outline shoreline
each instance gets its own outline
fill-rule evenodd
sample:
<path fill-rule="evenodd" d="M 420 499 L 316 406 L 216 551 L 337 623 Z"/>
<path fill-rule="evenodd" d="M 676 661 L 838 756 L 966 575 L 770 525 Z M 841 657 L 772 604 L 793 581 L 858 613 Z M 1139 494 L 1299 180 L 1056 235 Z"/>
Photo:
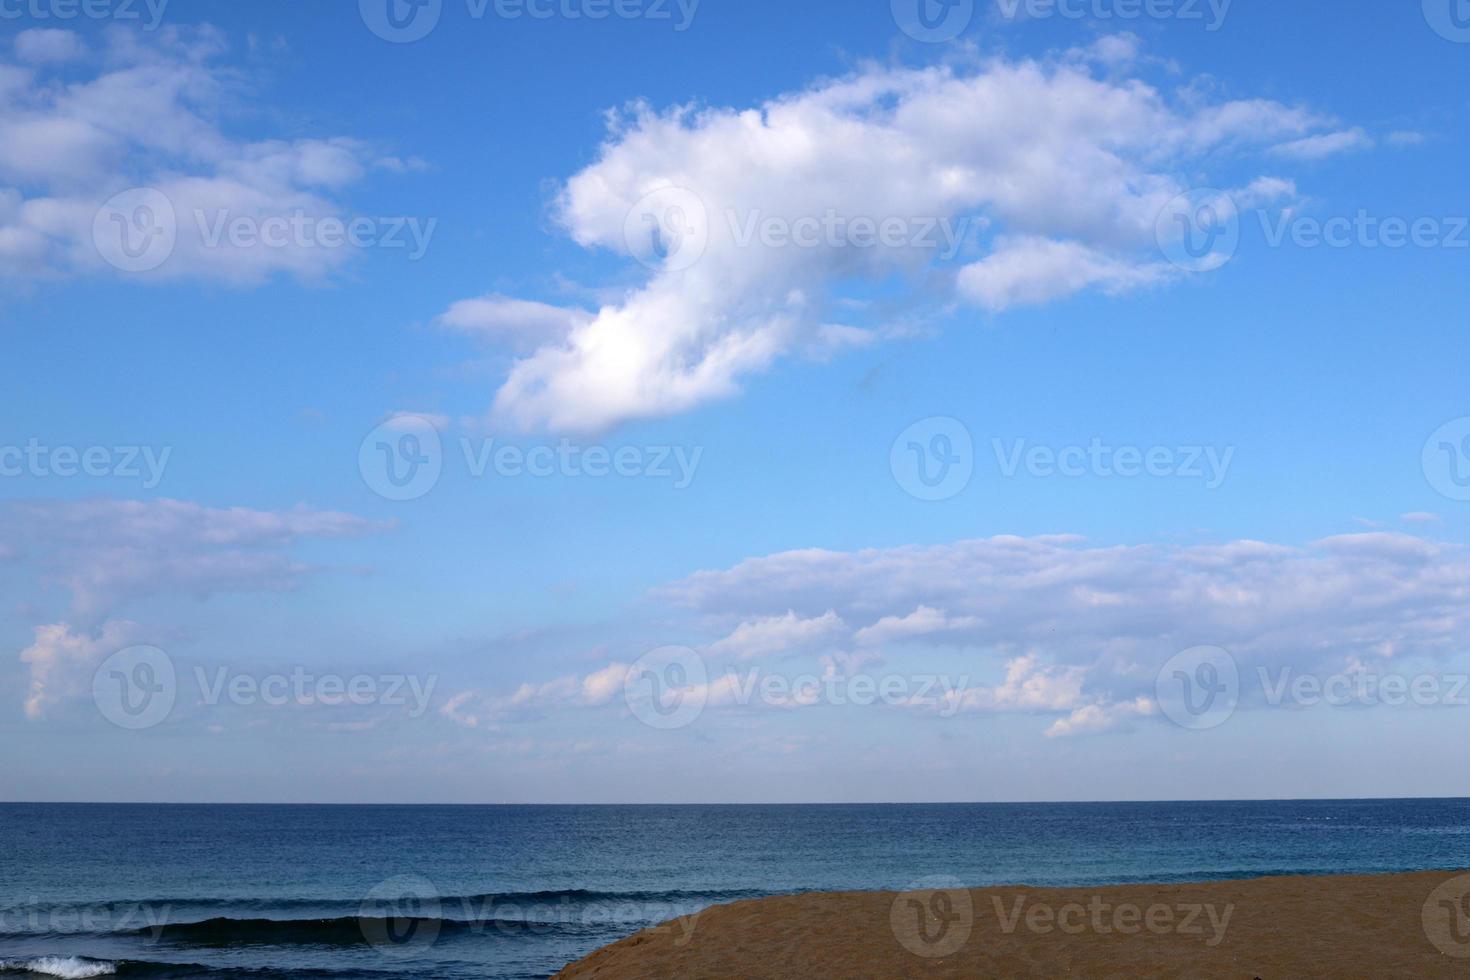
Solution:
<path fill-rule="evenodd" d="M 1016 977 L 1099 976 L 1275 978 L 1305 976 L 1366 977 L 1463 977 L 1470 974 L 1470 872 L 1437 871 L 1404 874 L 1276 877 L 1194 883 L 1063 888 L 1004 886 L 969 889 L 952 880 L 927 879 L 902 892 L 811 893 L 748 900 L 719 906 L 639 932 L 566 967 L 553 980 L 729 977 L 809 980 L 813 977 Z"/>

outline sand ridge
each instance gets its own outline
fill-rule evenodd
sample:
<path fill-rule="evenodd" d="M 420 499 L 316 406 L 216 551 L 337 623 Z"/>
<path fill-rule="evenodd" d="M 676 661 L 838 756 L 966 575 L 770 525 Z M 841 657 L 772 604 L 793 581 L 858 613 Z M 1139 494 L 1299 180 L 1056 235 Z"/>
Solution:
<path fill-rule="evenodd" d="M 1470 874 L 1452 871 L 1394 875 L 1266 878 L 1246 881 L 1060 889 L 1013 887 L 966 889 L 953 882 L 929 879 L 907 892 L 816 893 L 736 902 L 647 930 L 598 951 L 557 975 L 565 980 L 653 980 L 681 978 L 753 978 L 819 980 L 826 978 L 1216 978 L 1283 980 L 1306 977 L 1373 978 L 1470 977 Z"/>

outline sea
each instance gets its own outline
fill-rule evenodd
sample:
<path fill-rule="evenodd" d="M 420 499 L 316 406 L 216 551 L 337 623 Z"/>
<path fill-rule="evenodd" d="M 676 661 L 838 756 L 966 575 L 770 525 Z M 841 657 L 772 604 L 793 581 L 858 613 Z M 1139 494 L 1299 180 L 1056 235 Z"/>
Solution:
<path fill-rule="evenodd" d="M 718 903 L 801 891 L 928 888 L 936 880 L 971 886 L 1006 884 L 1065 886 L 1470 868 L 1470 800 L 1377 800 L 1371 801 L 923 805 L 656 806 L 228 806 L 0 804 L 0 976 L 393 980 L 400 978 L 545 978 L 608 942 Z"/>

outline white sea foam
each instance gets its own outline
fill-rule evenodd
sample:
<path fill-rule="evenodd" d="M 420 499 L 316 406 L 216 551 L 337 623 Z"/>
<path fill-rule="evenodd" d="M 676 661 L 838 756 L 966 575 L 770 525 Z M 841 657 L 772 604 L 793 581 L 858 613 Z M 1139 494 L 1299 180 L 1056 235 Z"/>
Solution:
<path fill-rule="evenodd" d="M 29 973 L 74 980 L 112 975 L 118 971 L 115 964 L 103 961 L 87 960 L 75 957 L 48 956 L 25 960 L 0 960 L 0 973 Z"/>

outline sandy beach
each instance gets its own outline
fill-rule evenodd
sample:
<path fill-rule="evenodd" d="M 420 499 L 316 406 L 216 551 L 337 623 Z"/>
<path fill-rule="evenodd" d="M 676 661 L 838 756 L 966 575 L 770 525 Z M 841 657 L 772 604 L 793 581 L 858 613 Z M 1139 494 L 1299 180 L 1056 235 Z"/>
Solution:
<path fill-rule="evenodd" d="M 1270 878 L 1202 884 L 1126 886 L 1078 889 L 991 888 L 967 890 L 938 879 L 917 883 L 914 891 L 811 894 L 737 902 L 649 929 L 600 950 L 557 975 L 566 980 L 632 980 L 733 977 L 808 980 L 830 977 L 1112 977 L 1147 978 L 1458 977 L 1470 976 L 1470 876 L 1453 871 L 1379 876 Z"/>

